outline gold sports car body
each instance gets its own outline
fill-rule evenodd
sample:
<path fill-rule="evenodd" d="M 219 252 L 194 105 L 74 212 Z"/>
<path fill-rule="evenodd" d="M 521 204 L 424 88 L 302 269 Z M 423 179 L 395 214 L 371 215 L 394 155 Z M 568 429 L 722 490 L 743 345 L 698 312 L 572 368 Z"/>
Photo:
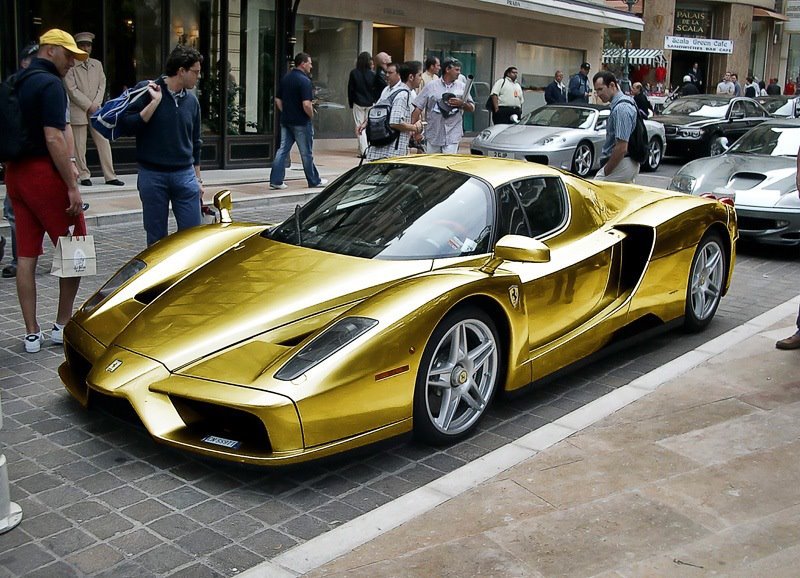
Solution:
<path fill-rule="evenodd" d="M 370 163 L 345 174 L 278 226 L 229 222 L 230 193 L 219 193 L 215 201 L 224 222 L 182 231 L 148 248 L 118 271 L 76 314 L 65 330 L 66 361 L 58 370 L 69 392 L 85 406 L 111 397 L 130 405 L 155 440 L 206 456 L 260 465 L 287 464 L 329 455 L 409 431 L 432 443 L 446 443 L 470 434 L 498 390 L 514 391 L 589 355 L 634 327 L 681 321 L 692 331 L 708 325 L 730 283 L 738 231 L 733 208 L 712 200 L 640 186 L 587 181 L 544 166 L 519 161 L 436 154 Z"/>

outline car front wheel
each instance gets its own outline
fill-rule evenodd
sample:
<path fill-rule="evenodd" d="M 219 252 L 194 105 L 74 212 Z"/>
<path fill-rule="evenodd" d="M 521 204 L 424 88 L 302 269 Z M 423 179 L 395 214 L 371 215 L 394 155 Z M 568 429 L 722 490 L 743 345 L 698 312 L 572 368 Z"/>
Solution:
<path fill-rule="evenodd" d="M 593 166 L 594 154 L 593 146 L 587 142 L 581 142 L 578 145 L 573 156 L 572 167 L 572 172 L 582 177 L 586 177 L 591 171 Z"/>
<path fill-rule="evenodd" d="M 708 156 L 717 156 L 723 154 L 726 150 L 724 142 L 725 141 L 724 137 L 718 136 L 714 136 L 711 140 L 709 146 Z"/>
<path fill-rule="evenodd" d="M 659 138 L 653 136 L 648 143 L 648 153 L 647 160 L 642 165 L 642 170 L 650 172 L 656 171 L 659 167 L 663 158 L 664 150 L 663 146 Z"/>
<path fill-rule="evenodd" d="M 463 307 L 450 312 L 435 329 L 423 353 L 415 387 L 413 425 L 415 437 L 425 442 L 439 445 L 453 442 L 466 436 L 477 424 L 485 412 L 494 394 L 500 380 L 502 359 L 498 335 L 494 322 L 484 311 L 471 307 Z"/>
<path fill-rule="evenodd" d="M 720 236 L 713 232 L 707 232 L 698 245 L 692 262 L 688 282 L 685 312 L 684 327 L 689 331 L 696 332 L 705 328 L 712 320 L 719 305 L 725 283 L 726 267 L 726 253 Z"/>

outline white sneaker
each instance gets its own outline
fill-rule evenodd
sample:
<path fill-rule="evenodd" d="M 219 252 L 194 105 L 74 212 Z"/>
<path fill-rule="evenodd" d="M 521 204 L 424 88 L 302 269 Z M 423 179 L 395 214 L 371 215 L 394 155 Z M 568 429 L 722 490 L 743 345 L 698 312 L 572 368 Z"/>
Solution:
<path fill-rule="evenodd" d="M 282 190 L 288 188 L 288 186 L 286 183 L 274 184 L 270 183 L 269 188 L 275 190 Z"/>
<path fill-rule="evenodd" d="M 315 185 L 311 188 L 320 188 L 325 186 L 329 183 L 328 179 L 322 178 L 321 178 L 320 182 L 316 185 Z"/>
<path fill-rule="evenodd" d="M 59 345 L 63 345 L 63 334 L 64 326 L 54 323 L 53 327 L 51 331 L 50 338 L 53 344 Z"/>
<path fill-rule="evenodd" d="M 40 351 L 44 336 L 40 330 L 38 333 L 34 333 L 26 335 L 24 339 L 26 352 L 31 353 L 36 353 Z"/>

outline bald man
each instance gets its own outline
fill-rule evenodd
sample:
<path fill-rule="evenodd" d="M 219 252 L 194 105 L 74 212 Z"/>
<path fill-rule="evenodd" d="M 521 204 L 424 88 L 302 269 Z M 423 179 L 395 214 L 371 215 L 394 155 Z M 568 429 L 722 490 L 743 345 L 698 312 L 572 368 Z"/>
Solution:
<path fill-rule="evenodd" d="M 387 67 L 392 61 L 391 56 L 385 52 L 380 52 L 373 57 L 373 61 L 375 65 L 375 76 L 372 89 L 373 101 L 377 102 L 380 98 L 384 88 L 388 85 L 387 74 Z"/>

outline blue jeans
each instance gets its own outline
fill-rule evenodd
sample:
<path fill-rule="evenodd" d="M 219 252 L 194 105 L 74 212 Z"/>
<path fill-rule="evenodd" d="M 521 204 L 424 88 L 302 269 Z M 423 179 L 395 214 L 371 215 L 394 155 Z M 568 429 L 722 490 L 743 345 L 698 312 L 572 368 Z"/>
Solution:
<path fill-rule="evenodd" d="M 292 146 L 296 141 L 300 154 L 306 179 L 309 187 L 320 185 L 321 178 L 314 164 L 312 151 L 313 143 L 313 125 L 309 122 L 304 125 L 281 125 L 281 143 L 272 164 L 270 176 L 270 184 L 275 185 L 283 184 L 285 176 L 285 162 L 288 158 Z"/>
<path fill-rule="evenodd" d="M 140 165 L 138 169 L 137 185 L 143 209 L 143 222 L 147 237 L 148 246 L 167 236 L 168 232 L 168 215 L 170 203 L 176 219 L 179 231 L 191 227 L 201 225 L 201 208 L 200 187 L 193 166 L 173 172 L 156 171 L 145 168 Z"/>

